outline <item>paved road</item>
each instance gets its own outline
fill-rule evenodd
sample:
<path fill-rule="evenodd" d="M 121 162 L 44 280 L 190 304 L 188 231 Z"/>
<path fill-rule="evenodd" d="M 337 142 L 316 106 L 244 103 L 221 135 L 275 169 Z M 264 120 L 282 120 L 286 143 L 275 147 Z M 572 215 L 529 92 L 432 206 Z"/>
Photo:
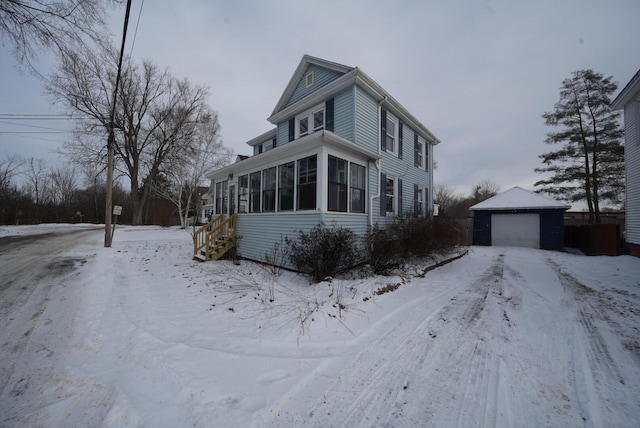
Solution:
<path fill-rule="evenodd" d="M 0 346 L 3 350 L 4 360 L 0 366 L 0 394 L 4 393 L 8 382 L 15 368 L 16 363 L 20 361 L 30 337 L 47 306 L 51 290 L 57 286 L 78 266 L 85 262 L 82 257 L 65 257 L 64 252 L 77 244 L 85 242 L 102 228 L 98 227 L 96 229 L 66 230 L 58 232 L 35 235 L 1 237 L 0 242 L 0 322 L 2 326 L 0 333 Z"/>

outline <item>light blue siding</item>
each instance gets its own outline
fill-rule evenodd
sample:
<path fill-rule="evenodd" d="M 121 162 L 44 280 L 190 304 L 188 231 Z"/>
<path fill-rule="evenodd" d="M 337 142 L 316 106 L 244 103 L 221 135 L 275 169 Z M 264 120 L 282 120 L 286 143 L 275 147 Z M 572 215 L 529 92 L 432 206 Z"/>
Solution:
<path fill-rule="evenodd" d="M 420 169 L 414 165 L 414 130 L 403 123 L 403 147 L 402 145 L 403 158 L 401 159 L 394 155 L 383 151 L 382 153 L 382 172 L 388 175 L 391 175 L 398 179 L 402 180 L 402 213 L 414 212 L 414 185 L 416 184 L 425 188 L 427 192 L 425 203 L 427 203 L 426 207 L 430 210 L 432 198 L 431 177 L 429 170 L 431 167 L 431 157 L 429 157 L 426 170 Z M 389 216 L 384 217 L 380 215 L 380 199 L 374 200 L 373 213 L 373 224 L 377 223 L 383 225 L 391 221 Z M 374 166 L 371 170 L 370 182 L 372 187 L 374 193 L 378 192 L 379 186 L 377 172 Z"/>
<path fill-rule="evenodd" d="M 323 213 L 315 212 L 285 214 L 281 213 L 244 214 L 239 214 L 237 222 L 237 233 L 240 237 L 238 247 L 238 255 L 247 259 L 265 262 L 268 255 L 272 255 L 274 247 L 279 241 L 284 243 L 284 238 L 297 239 L 300 231 L 307 232 L 322 222 L 326 227 L 337 226 L 350 229 L 359 236 L 358 245 L 360 249 L 364 249 L 368 221 L 366 215 L 356 215 L 340 213 Z"/>
<path fill-rule="evenodd" d="M 354 141 L 354 136 L 355 132 L 354 125 L 354 98 L 353 91 L 350 87 L 348 90 L 342 92 L 334 97 L 334 132 L 340 136 L 351 141 Z"/>
<path fill-rule="evenodd" d="M 277 124 L 277 146 L 281 146 L 287 144 L 289 141 L 289 125 L 288 121 L 284 121 Z"/>
<path fill-rule="evenodd" d="M 316 226 L 321 220 L 321 213 L 314 211 L 306 213 L 293 213 L 289 214 L 277 213 L 245 214 L 239 214 L 237 222 L 237 233 L 240 237 L 238 248 L 238 255 L 245 258 L 262 262 L 266 261 L 266 255 L 272 252 L 274 245 L 285 238 L 283 237 L 296 238 L 300 230 L 307 231 Z"/>
<path fill-rule="evenodd" d="M 314 92 L 343 75 L 344 74 L 315 65 L 310 65 L 307 69 L 298 83 L 297 86 L 292 95 L 287 102 L 286 107 L 291 105 Z M 310 72 L 314 72 L 314 84 L 306 88 L 306 77 Z"/>
<path fill-rule="evenodd" d="M 373 151 L 377 151 L 379 143 L 378 140 L 378 129 L 379 125 L 378 116 L 378 103 L 360 87 L 356 86 L 355 91 L 355 137 L 354 142 Z"/>

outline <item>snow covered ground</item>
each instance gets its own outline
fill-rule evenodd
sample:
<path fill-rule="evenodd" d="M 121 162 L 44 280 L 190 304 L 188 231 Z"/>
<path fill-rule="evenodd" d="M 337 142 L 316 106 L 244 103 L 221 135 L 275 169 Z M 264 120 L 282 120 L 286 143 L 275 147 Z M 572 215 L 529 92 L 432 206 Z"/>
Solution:
<path fill-rule="evenodd" d="M 471 247 L 467 256 L 421 276 L 428 263 L 408 267 L 402 275 L 370 277 L 364 270 L 347 277 L 311 286 L 305 278 L 287 271 L 275 271 L 247 261 L 193 262 L 190 232 L 174 228 L 124 227 L 117 228 L 112 248 L 102 248 L 103 233 L 96 231 L 86 243 L 52 255 L 54 265 L 67 267 L 37 280 L 47 282 L 46 303 L 33 328 L 23 334 L 19 323 L 30 306 L 28 300 L 3 311 L 0 360 L 7 377 L 0 382 L 0 426 L 152 426 L 156 427 L 419 426 L 535 426 L 638 427 L 640 419 L 640 259 L 631 257 L 592 257 L 520 248 Z M 0 236 L 49 231 L 44 227 L 0 227 Z M 25 345 L 18 355 L 9 349 L 20 340 Z M 7 269 L 0 257 L 0 275 Z"/>

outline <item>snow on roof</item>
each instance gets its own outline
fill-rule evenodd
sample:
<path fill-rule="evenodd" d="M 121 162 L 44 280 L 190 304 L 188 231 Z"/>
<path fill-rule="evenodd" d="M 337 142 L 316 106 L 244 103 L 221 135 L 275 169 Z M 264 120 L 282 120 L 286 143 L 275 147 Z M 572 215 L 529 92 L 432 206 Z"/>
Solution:
<path fill-rule="evenodd" d="M 571 207 L 555 200 L 524 189 L 517 186 L 511 189 L 490 198 L 484 201 L 470 207 L 470 210 L 486 210 L 509 209 L 568 209 Z"/>

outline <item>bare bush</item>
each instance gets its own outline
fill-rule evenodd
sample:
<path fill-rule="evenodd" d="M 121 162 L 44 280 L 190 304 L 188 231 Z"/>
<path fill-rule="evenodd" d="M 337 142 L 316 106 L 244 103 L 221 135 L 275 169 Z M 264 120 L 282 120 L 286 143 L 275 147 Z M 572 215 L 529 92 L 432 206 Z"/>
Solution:
<path fill-rule="evenodd" d="M 307 233 L 300 231 L 297 239 L 286 238 L 290 253 L 290 261 L 297 270 L 311 276 L 315 282 L 323 281 L 326 277 L 331 277 L 353 266 L 358 260 L 360 256 L 358 248 L 358 237 L 352 230 L 334 225 L 329 228 L 321 223 Z"/>
<path fill-rule="evenodd" d="M 407 213 L 395 217 L 392 223 L 385 230 L 376 226 L 368 233 L 369 255 L 369 262 L 375 272 L 379 273 L 398 266 L 404 260 L 416 257 L 434 256 L 448 253 L 457 245 L 458 239 L 457 230 L 445 221 L 411 213 Z"/>

